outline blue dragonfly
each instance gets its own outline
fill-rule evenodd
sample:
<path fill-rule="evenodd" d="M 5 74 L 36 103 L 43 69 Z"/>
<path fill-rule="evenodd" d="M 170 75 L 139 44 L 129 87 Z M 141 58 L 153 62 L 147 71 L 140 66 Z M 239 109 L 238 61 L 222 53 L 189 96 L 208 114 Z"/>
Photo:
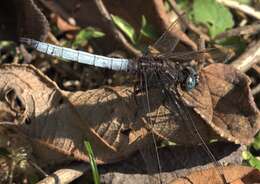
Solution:
<path fill-rule="evenodd" d="M 166 103 L 171 114 L 176 114 L 182 117 L 183 122 L 186 124 L 193 138 L 198 140 L 197 142 L 202 145 L 208 156 L 216 167 L 216 171 L 219 177 L 220 183 L 227 183 L 222 171 L 221 165 L 217 160 L 207 145 L 207 143 L 201 135 L 195 121 L 190 114 L 181 97 L 177 90 L 178 85 L 183 91 L 190 92 L 199 84 L 199 75 L 197 69 L 190 64 L 190 60 L 195 60 L 201 58 L 206 53 L 211 50 L 194 51 L 178 53 L 173 52 L 179 40 L 178 38 L 172 36 L 170 33 L 176 25 L 175 21 L 169 28 L 155 43 L 151 48 L 152 48 L 159 52 L 155 54 L 149 53 L 137 58 L 131 59 L 107 57 L 86 52 L 63 47 L 39 41 L 29 38 L 22 37 L 20 41 L 42 53 L 69 61 L 71 61 L 115 71 L 119 71 L 128 72 L 137 75 L 140 80 L 137 91 L 141 93 L 146 97 L 143 105 L 146 109 L 147 113 L 151 112 L 149 90 L 152 88 L 157 88 L 161 90 L 162 95 L 166 97 Z M 151 130 L 148 147 L 140 149 L 146 163 L 148 169 L 150 173 L 158 172 L 157 176 L 152 179 L 150 183 L 163 183 L 160 175 L 161 171 L 161 159 L 158 152 L 158 146 L 156 140 L 156 136 L 154 133 L 154 123 L 152 118 L 146 117 L 150 125 L 149 129 Z"/>

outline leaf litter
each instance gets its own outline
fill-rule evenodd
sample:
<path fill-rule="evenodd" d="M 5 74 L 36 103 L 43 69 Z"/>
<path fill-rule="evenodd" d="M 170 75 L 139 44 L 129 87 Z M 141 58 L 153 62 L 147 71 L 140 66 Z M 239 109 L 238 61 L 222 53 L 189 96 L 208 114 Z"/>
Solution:
<path fill-rule="evenodd" d="M 88 91 L 71 92 L 60 90 L 55 83 L 35 68 L 29 65 L 2 65 L 1 71 L 4 81 L 1 81 L 1 116 L 1 120 L 14 122 L 15 126 L 3 125 L 4 130 L 7 126 L 11 130 L 19 128 L 20 135 L 17 133 L 21 141 L 25 141 L 32 147 L 33 155 L 40 166 L 53 165 L 75 160 L 89 161 L 84 149 L 83 139 L 87 138 L 93 143 L 97 164 L 103 164 L 112 163 L 124 160 L 138 150 L 138 146 L 144 144 L 147 133 L 147 128 L 141 117 L 145 115 L 137 100 L 132 98 L 133 89 L 129 87 L 102 88 Z M 189 107 L 193 116 L 199 123 L 199 128 L 209 141 L 217 138 L 245 144 L 250 143 L 254 134 L 259 128 L 259 112 L 254 103 L 249 87 L 249 81 L 245 75 L 228 66 L 222 65 L 211 65 L 201 71 L 200 77 L 202 82 L 192 93 L 188 94 L 179 90 L 185 102 Z M 195 144 L 180 120 L 169 121 L 169 116 L 156 122 L 155 133 L 159 139 L 164 139 L 170 135 L 180 144 Z M 149 116 L 153 116 L 158 108 L 163 115 L 167 110 L 160 102 L 160 98 L 157 91 L 153 91 L 151 100 L 153 109 Z M 30 37 L 41 39 L 44 31 L 46 36 L 46 28 L 37 33 L 27 26 L 21 35 L 30 35 Z M 29 17 L 32 12 L 28 11 L 25 17 Z M 36 19 L 36 25 L 42 19 Z M 30 6 L 36 8 L 28 3 L 26 6 Z M 34 15 L 40 16 L 39 12 Z M 141 99 L 142 95 L 137 97 Z"/>
<path fill-rule="evenodd" d="M 0 81 L 1 95 L 3 96 L 0 107 L 3 113 L 8 115 L 1 116 L 1 121 L 9 121 L 14 123 L 30 140 L 34 155 L 38 162 L 42 166 L 62 163 L 73 160 L 89 161 L 84 148 L 84 139 L 88 140 L 95 151 L 96 160 L 97 164 L 104 164 L 116 162 L 124 159 L 138 150 L 138 146 L 145 144 L 145 137 L 148 131 L 146 126 L 141 120 L 144 115 L 141 107 L 136 105 L 142 96 L 137 96 L 137 100 L 133 98 L 133 88 L 129 87 L 117 87 L 108 89 L 104 88 L 85 91 L 71 92 L 60 90 L 56 84 L 38 70 L 30 65 L 2 65 L 0 71 L 2 77 Z M 218 64 L 214 64 L 205 68 L 201 73 L 201 79 L 205 74 L 205 78 L 191 94 L 183 93 L 183 97 L 188 105 L 194 109 L 193 116 L 201 123 L 197 125 L 202 135 L 206 135 L 207 141 L 220 137 L 231 141 L 241 143 L 249 143 L 259 127 L 259 112 L 252 101 L 252 97 L 249 92 L 249 81 L 246 76 L 229 66 Z M 168 117 L 164 117 L 164 119 L 156 122 L 154 133 L 161 139 L 168 137 L 180 144 L 195 144 L 181 121 L 177 119 L 173 120 Z M 150 114 L 151 118 L 159 107 L 161 111 L 168 111 L 160 102 L 158 91 L 154 90 L 151 94 L 151 106 L 153 110 Z M 217 106 L 224 99 L 228 102 L 230 112 L 224 111 Z M 241 131 L 237 124 L 230 124 L 230 119 L 234 120 L 244 127 Z M 216 78 L 222 80 L 217 88 Z M 241 104 L 246 107 L 246 110 L 239 105 L 234 102 Z"/>

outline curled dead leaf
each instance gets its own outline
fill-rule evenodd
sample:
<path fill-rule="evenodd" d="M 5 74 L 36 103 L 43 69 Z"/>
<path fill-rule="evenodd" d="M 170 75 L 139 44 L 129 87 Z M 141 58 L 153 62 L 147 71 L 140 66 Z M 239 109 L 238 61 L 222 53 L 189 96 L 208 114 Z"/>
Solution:
<path fill-rule="evenodd" d="M 254 99 L 249 86 L 250 82 L 247 76 L 231 66 L 222 64 L 212 64 L 205 68 L 201 71 L 200 78 L 203 79 L 195 90 L 190 93 L 183 93 L 183 98 L 188 105 L 194 108 L 195 111 L 223 138 L 236 143 L 243 144 L 250 144 L 252 141 L 254 136 L 260 127 L 260 113 L 254 101 Z"/>
<path fill-rule="evenodd" d="M 221 136 L 227 139 L 236 143 L 245 144 L 250 144 L 253 140 L 254 136 L 260 127 L 260 113 L 254 101 L 253 95 L 251 93 L 250 86 L 250 81 L 248 77 L 244 74 L 237 70 L 231 66 L 226 65 L 222 64 L 217 64 L 206 67 L 203 71 L 206 76 L 208 83 L 209 88 L 211 95 L 214 112 L 213 116 L 212 123 L 209 123 Z"/>
<path fill-rule="evenodd" d="M 151 112 L 147 114 L 143 101 L 146 97 L 141 94 L 134 95 L 132 87 L 120 87 L 97 89 L 85 91 L 73 92 L 68 92 L 60 90 L 56 84 L 35 68 L 29 65 L 2 65 L 0 68 L 0 73 L 2 77 L 0 81 L 1 96 L 9 96 L 12 98 L 2 98 L 0 105 L 1 112 L 7 112 L 10 116 L 10 120 L 14 120 L 14 122 L 31 141 L 34 153 L 43 164 L 53 164 L 76 159 L 89 162 L 83 143 L 84 140 L 88 140 L 91 144 L 96 156 L 96 160 L 98 164 L 110 163 L 122 160 L 138 150 L 146 144 L 146 137 L 149 131 L 149 126 L 144 120 L 143 116 L 149 116 L 154 122 L 154 132 L 160 138 L 170 140 L 180 144 L 198 144 L 187 129 L 188 128 L 181 118 L 169 112 L 162 102 L 163 97 L 159 90 L 152 90 L 150 96 Z M 219 122 L 215 120 L 220 110 L 216 106 L 217 102 L 224 98 L 221 92 L 215 99 L 214 94 L 216 94 L 210 84 L 209 72 L 206 68 L 201 74 L 201 82 L 196 90 L 189 94 L 182 94 L 185 101 L 191 108 L 188 109 L 200 132 L 207 142 L 213 139 L 217 136 L 207 123 L 211 125 Z M 255 111 L 250 111 L 249 116 L 242 113 L 237 118 L 248 119 L 251 121 L 244 121 L 244 125 L 256 127 L 259 112 L 255 109 Z M 254 130 L 248 129 L 246 134 L 242 134 L 244 139 L 252 139 Z M 217 90 L 225 91 L 225 95 L 231 89 L 221 85 Z M 230 73 L 223 72 L 224 78 L 230 78 Z M 225 66 L 219 65 L 212 65 L 211 67 L 223 68 Z M 237 104 L 227 104 L 236 109 Z M 228 132 L 225 126 L 218 129 L 223 128 L 223 132 Z M 227 123 L 232 123 L 232 119 L 226 119 Z M 239 84 L 244 83 L 239 80 L 234 80 Z M 238 77 L 242 75 L 237 72 Z M 10 95 L 10 90 L 14 93 Z"/>
<path fill-rule="evenodd" d="M 21 115 L 15 111 L 6 99 L 2 99 L 0 108 L 12 112 L 11 114 L 16 123 L 32 141 L 35 153 L 40 160 L 44 163 L 55 163 L 73 159 L 88 161 L 83 142 L 86 138 L 90 142 L 95 153 L 98 164 L 115 162 L 123 159 L 145 145 L 145 138 L 150 129 L 142 118 L 147 114 L 142 102 L 146 96 L 133 94 L 133 88 L 126 87 L 106 88 L 73 93 L 60 90 L 57 85 L 35 68 L 28 65 L 3 65 L 0 69 L 0 73 L 2 77 L 0 81 L 1 95 L 5 94 L 11 90 L 17 92 L 16 96 L 23 102 L 25 109 Z M 167 110 L 161 102 L 163 98 L 157 89 L 151 93 L 151 106 L 152 112 L 149 113 L 152 119 L 157 117 L 157 109 L 159 108 L 164 117 L 155 120 L 155 133 L 162 138 L 168 138 L 182 144 L 190 144 L 194 143 L 192 137 L 184 126 L 180 117 L 173 120 L 167 113 Z M 199 121 L 198 127 L 208 140 L 212 139 L 209 126 Z"/>

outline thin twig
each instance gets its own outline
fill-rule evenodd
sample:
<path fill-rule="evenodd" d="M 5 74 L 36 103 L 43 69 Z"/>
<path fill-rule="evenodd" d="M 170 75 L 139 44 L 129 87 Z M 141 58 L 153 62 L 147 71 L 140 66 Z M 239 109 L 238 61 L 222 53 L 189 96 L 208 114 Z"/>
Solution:
<path fill-rule="evenodd" d="M 236 9 L 240 11 L 244 12 L 244 13 L 256 18 L 256 19 L 260 19 L 260 12 L 249 6 L 245 4 L 239 3 L 238 1 L 230 0 L 218 0 L 216 1 L 230 8 Z"/>
<path fill-rule="evenodd" d="M 239 70 L 243 72 L 247 71 L 251 66 L 258 62 L 260 62 L 260 40 L 259 40 L 244 53 L 237 59 L 232 63 L 233 66 Z"/>
<path fill-rule="evenodd" d="M 260 23 L 256 23 L 258 24 L 254 24 L 246 26 L 235 28 L 219 34 L 214 38 L 217 39 L 221 39 L 234 36 L 238 36 L 248 34 L 252 35 L 253 34 L 257 34 L 260 30 Z"/>
<path fill-rule="evenodd" d="M 131 53 L 136 56 L 141 56 L 141 52 L 133 47 L 125 38 L 123 34 L 119 31 L 113 22 L 111 17 L 108 11 L 102 1 L 103 0 L 94 0 L 95 3 L 99 11 L 104 18 L 106 22 L 109 26 L 114 36 L 125 48 L 126 49 Z"/>
<path fill-rule="evenodd" d="M 42 174 L 44 177 L 48 177 L 48 174 L 39 166 L 33 161 L 31 160 L 27 160 L 29 164 Z"/>
<path fill-rule="evenodd" d="M 37 183 L 38 184 L 55 184 L 60 183 L 65 184 L 69 183 L 78 178 L 82 175 L 87 171 L 90 169 L 88 165 L 84 164 L 80 164 L 80 165 L 75 166 L 65 169 L 61 169 L 55 172 L 51 175 L 50 175 Z"/>
<path fill-rule="evenodd" d="M 205 39 L 201 37 L 200 36 L 198 43 L 198 51 L 201 51 L 205 49 Z M 205 63 L 205 57 L 200 57 L 198 60 L 198 70 L 200 71 L 203 67 Z"/>

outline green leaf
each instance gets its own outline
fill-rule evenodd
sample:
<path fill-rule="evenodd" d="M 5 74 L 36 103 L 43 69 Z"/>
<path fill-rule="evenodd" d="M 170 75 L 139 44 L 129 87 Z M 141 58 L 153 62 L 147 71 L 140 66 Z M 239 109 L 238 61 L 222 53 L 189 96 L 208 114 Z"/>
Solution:
<path fill-rule="evenodd" d="M 95 184 L 100 184 L 100 179 L 97 167 L 94 156 L 94 154 L 91 147 L 90 143 L 88 141 L 84 141 L 84 144 L 89 158 L 92 172 L 93 178 Z"/>
<path fill-rule="evenodd" d="M 249 160 L 254 157 L 253 156 L 249 151 L 248 151 L 243 151 L 242 154 L 242 158 L 245 160 Z"/>
<path fill-rule="evenodd" d="M 127 22 L 123 19 L 115 15 L 111 15 L 112 17 L 113 22 L 115 23 L 118 28 L 120 28 L 122 32 L 124 32 L 125 35 L 130 39 L 133 44 L 136 44 L 137 40 L 136 42 L 136 34 L 134 28 Z"/>
<path fill-rule="evenodd" d="M 103 32 L 99 31 L 95 28 L 91 27 L 86 27 L 88 28 L 83 29 L 77 34 L 74 43 L 73 41 L 73 46 L 75 47 L 82 46 L 86 45 L 89 40 L 93 38 L 99 38 L 104 36 L 105 34 Z"/>
<path fill-rule="evenodd" d="M 218 3 L 214 0 L 194 0 L 194 2 L 192 8 L 192 12 L 191 12 L 194 22 L 203 24 L 203 25 L 207 26 L 207 27 L 209 31 L 209 35 L 212 37 L 216 36 L 216 35 L 225 31 L 228 29 L 233 27 L 234 23 L 232 16 L 232 15 L 229 10 L 224 6 L 223 5 Z"/>
<path fill-rule="evenodd" d="M 144 36 L 154 40 L 158 37 L 156 32 L 154 28 L 150 23 L 149 25 L 144 15 L 142 15 L 142 23 L 141 27 L 140 34 Z"/>
<path fill-rule="evenodd" d="M 255 168 L 260 170 L 260 160 L 256 159 L 258 158 L 253 157 L 248 161 L 251 166 Z"/>
<path fill-rule="evenodd" d="M 252 145 L 255 150 L 259 151 L 260 149 L 260 141 L 258 140 L 259 141 L 254 141 L 254 143 Z"/>
<path fill-rule="evenodd" d="M 260 150 L 260 131 L 256 136 L 252 145 L 254 148 L 254 149 L 259 150 Z"/>

